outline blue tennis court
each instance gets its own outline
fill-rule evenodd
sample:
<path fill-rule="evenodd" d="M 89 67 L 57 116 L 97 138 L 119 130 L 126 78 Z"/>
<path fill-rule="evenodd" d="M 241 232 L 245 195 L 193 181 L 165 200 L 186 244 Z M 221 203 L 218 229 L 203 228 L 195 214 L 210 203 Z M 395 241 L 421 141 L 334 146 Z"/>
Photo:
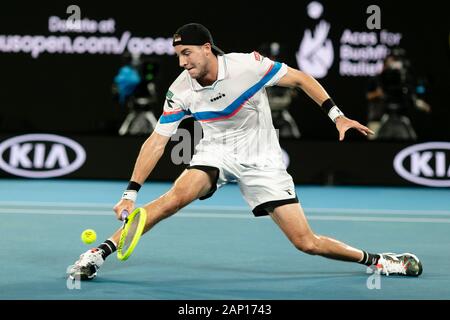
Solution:
<path fill-rule="evenodd" d="M 146 234 L 129 260 L 122 262 L 110 255 L 94 281 L 71 285 L 66 282 L 66 270 L 89 246 L 81 242 L 80 233 L 89 227 L 97 231 L 97 246 L 121 224 L 115 218 L 111 208 L 120 197 L 126 181 L 30 180 L 4 180 L 0 181 L 0 211 L 1 215 L 0 234 L 2 245 L 0 271 L 0 299 L 90 299 L 123 299 L 126 291 L 126 299 L 191 300 L 230 299 L 273 299 L 277 300 L 332 299 L 450 299 L 449 251 L 450 235 L 450 190 L 426 188 L 329 187 L 317 186 L 297 186 L 297 193 L 315 233 L 331 236 L 356 247 L 373 252 L 413 252 L 421 258 L 425 271 L 420 278 L 381 277 L 371 274 L 361 265 L 330 260 L 321 257 L 305 255 L 294 248 L 270 218 L 254 218 L 235 185 L 227 185 L 206 201 L 196 201 Z M 138 205 L 151 200 L 168 190 L 171 184 L 149 182 L 140 191 Z"/>

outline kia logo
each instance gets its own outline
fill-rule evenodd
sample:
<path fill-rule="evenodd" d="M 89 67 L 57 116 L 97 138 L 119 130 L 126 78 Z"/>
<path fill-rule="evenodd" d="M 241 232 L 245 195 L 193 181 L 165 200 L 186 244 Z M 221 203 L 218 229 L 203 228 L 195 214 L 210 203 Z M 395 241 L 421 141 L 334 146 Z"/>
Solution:
<path fill-rule="evenodd" d="M 435 187 L 450 187 L 450 142 L 429 142 L 410 146 L 404 149 L 397 154 L 394 160 L 394 169 L 399 175 L 405 179 L 418 184 Z"/>
<path fill-rule="evenodd" d="M 56 135 L 48 134 L 27 134 L 8 139 L 0 143 L 0 168 L 9 173 L 19 176 L 30 178 L 47 178 L 61 176 L 68 174 L 78 169 L 84 164 L 86 157 L 85 151 L 80 144 L 68 138 Z"/>

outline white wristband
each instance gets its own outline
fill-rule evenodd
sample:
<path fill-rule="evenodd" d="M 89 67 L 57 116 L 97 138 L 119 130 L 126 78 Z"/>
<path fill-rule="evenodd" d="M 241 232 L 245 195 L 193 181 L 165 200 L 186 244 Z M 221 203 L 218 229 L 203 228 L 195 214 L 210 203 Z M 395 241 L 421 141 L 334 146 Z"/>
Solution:
<path fill-rule="evenodd" d="M 333 106 L 328 113 L 328 115 L 333 122 L 335 122 L 337 117 L 342 116 L 344 116 L 343 112 L 336 106 Z"/>
<path fill-rule="evenodd" d="M 134 202 L 136 202 L 137 198 L 137 191 L 133 190 L 127 190 L 123 193 L 122 198 L 123 199 L 130 200 Z"/>

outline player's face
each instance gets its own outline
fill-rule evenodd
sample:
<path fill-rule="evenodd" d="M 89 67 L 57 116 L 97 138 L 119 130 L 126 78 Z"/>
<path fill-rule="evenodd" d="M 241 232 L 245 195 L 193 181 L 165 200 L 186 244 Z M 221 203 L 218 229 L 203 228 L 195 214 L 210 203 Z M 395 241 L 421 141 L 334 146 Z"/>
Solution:
<path fill-rule="evenodd" d="M 174 47 L 179 60 L 179 66 L 187 70 L 193 79 L 198 79 L 204 77 L 208 72 L 208 52 L 207 47 L 203 46 L 182 45 L 178 45 Z"/>

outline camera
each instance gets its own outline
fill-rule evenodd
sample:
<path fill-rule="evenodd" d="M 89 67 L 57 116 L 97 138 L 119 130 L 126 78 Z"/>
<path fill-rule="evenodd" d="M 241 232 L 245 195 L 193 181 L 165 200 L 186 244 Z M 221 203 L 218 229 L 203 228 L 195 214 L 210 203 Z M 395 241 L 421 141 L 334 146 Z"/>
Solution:
<path fill-rule="evenodd" d="M 152 132 L 157 124 L 157 120 L 153 111 L 158 105 L 158 93 L 155 79 L 159 70 L 159 61 L 150 57 L 144 57 L 126 52 L 122 57 L 123 66 L 119 69 L 118 73 L 114 79 L 113 92 L 118 98 L 119 104 L 127 109 L 128 114 L 119 129 L 119 135 L 146 135 Z"/>
<path fill-rule="evenodd" d="M 376 78 L 371 80 L 369 91 L 367 95 L 369 105 L 368 126 L 376 133 L 373 139 L 412 141 L 417 139 L 417 135 L 411 123 L 410 116 L 415 108 L 426 112 L 430 112 L 430 106 L 422 99 L 427 91 L 426 82 L 422 81 L 416 80 L 411 71 L 411 64 L 407 57 L 404 49 L 400 48 L 394 48 L 385 58 L 382 72 Z"/>
<path fill-rule="evenodd" d="M 386 58 L 384 64 L 384 68 L 380 76 L 380 82 L 384 95 L 384 101 L 389 111 L 403 110 L 407 109 L 410 104 L 412 96 L 412 92 L 411 88 L 412 86 L 410 72 L 409 73 L 410 62 L 405 57 L 405 51 L 402 49 L 394 49 Z"/>

